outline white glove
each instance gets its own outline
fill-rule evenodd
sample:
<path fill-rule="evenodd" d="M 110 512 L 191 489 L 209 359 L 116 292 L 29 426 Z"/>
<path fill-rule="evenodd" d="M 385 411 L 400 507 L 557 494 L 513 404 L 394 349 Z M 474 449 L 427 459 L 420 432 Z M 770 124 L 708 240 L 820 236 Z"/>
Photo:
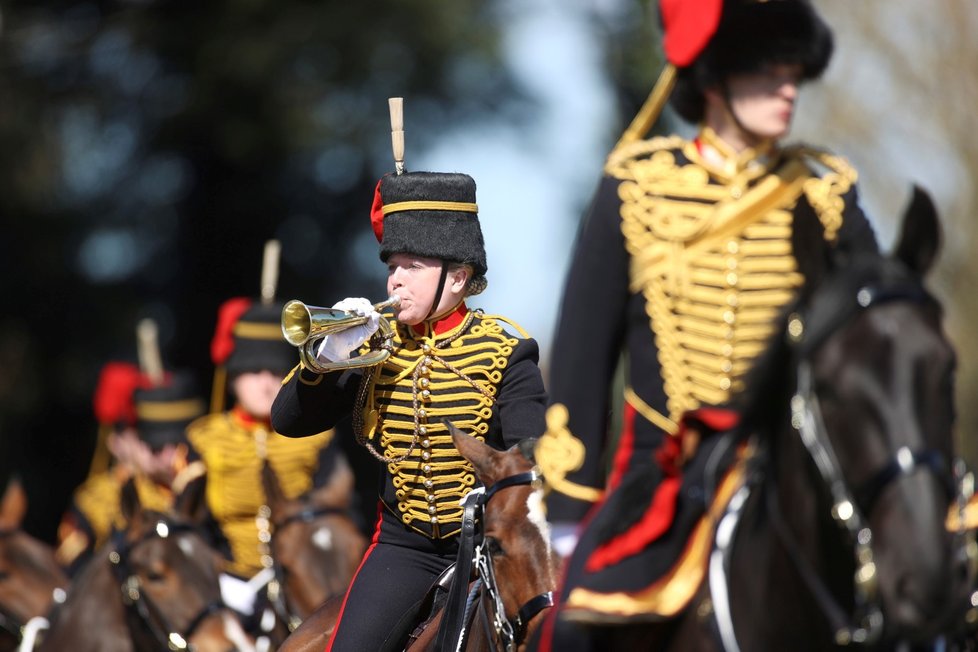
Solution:
<path fill-rule="evenodd" d="M 370 301 L 364 298 L 347 298 L 335 304 L 334 308 L 369 318 L 364 324 L 346 329 L 329 335 L 324 338 L 317 352 L 317 359 L 321 362 L 335 362 L 347 359 L 372 335 L 378 330 L 381 317 Z"/>
<path fill-rule="evenodd" d="M 558 521 L 550 524 L 551 542 L 554 549 L 561 557 L 568 558 L 571 554 L 576 546 L 579 536 L 579 530 L 580 526 L 577 522 Z"/>
<path fill-rule="evenodd" d="M 219 577 L 219 581 L 222 599 L 226 605 L 238 612 L 245 615 L 251 615 L 254 610 L 254 605 L 257 595 L 256 589 L 247 582 L 230 575 L 222 574 Z"/>

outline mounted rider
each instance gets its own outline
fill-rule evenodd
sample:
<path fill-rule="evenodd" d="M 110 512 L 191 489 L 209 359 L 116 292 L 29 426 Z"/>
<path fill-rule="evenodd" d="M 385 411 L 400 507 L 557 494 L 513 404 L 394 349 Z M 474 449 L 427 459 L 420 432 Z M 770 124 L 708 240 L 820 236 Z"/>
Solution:
<path fill-rule="evenodd" d="M 730 492 L 720 476 L 713 493 L 701 482 L 719 438 L 707 435 L 733 427 L 737 415 L 724 409 L 741 386 L 744 374 L 764 348 L 780 312 L 803 282 L 796 259 L 808 250 L 876 251 L 875 234 L 857 202 L 856 171 L 840 156 L 806 146 L 783 146 L 801 84 L 821 76 L 833 50 L 832 33 L 807 0 L 662 0 L 659 6 L 668 66 L 648 104 L 608 157 L 602 179 L 580 233 L 567 280 L 553 352 L 547 432 L 536 454 L 551 487 L 548 517 L 559 525 L 576 524 L 579 539 L 566 568 L 558 607 L 549 614 L 539 649 L 574 650 L 600 647 L 599 628 L 668 619 L 684 608 L 701 579 L 710 535 L 691 539 L 711 501 Z M 692 141 L 673 135 L 642 140 L 667 96 L 682 119 L 699 126 Z M 622 351 L 626 365 L 622 432 L 614 443 L 608 431 L 611 385 Z M 729 467 L 729 452 L 719 466 Z"/>
<path fill-rule="evenodd" d="M 396 306 L 380 312 L 365 298 L 348 298 L 334 305 L 334 314 L 359 316 L 360 325 L 326 335 L 288 378 L 273 406 L 272 421 L 278 432 L 301 438 L 352 416 L 355 438 L 381 462 L 376 527 L 373 540 L 348 591 L 327 650 L 402 650 L 412 630 L 426 614 L 419 613 L 429 587 L 457 558 L 463 510 L 459 500 L 478 484 L 472 466 L 454 447 L 447 423 L 499 450 L 541 433 L 546 399 L 538 362 L 538 344 L 511 320 L 470 308 L 466 300 L 486 288 L 487 262 L 472 176 L 460 173 L 404 172 L 395 148 L 398 173 L 385 176 L 378 183 L 370 220 L 380 244 L 380 258 L 388 267 L 387 291 Z"/>

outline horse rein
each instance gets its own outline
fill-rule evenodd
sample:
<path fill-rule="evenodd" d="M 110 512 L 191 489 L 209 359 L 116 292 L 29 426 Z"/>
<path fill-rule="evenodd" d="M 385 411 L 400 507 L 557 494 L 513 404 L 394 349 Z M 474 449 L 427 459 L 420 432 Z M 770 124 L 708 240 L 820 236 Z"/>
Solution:
<path fill-rule="evenodd" d="M 160 517 L 154 527 L 133 542 L 125 541 L 125 531 L 117 530 L 112 535 L 113 545 L 108 555 L 111 569 L 121 589 L 123 603 L 130 614 L 136 616 L 160 645 L 160 649 L 177 650 L 193 650 L 188 641 L 199 626 L 209 615 L 226 607 L 221 599 L 211 601 L 200 610 L 182 632 L 178 632 L 171 626 L 162 610 L 141 590 L 142 584 L 140 578 L 130 567 L 129 556 L 137 546 L 151 539 L 165 539 L 172 535 L 195 531 L 192 526 L 174 523 Z"/>
<path fill-rule="evenodd" d="M 484 538 L 479 543 L 475 542 L 476 522 L 484 524 L 484 510 L 490 499 L 501 490 L 509 487 L 539 484 L 542 477 L 537 469 L 501 479 L 490 487 L 480 487 L 469 492 L 462 500 L 463 510 L 462 526 L 456 568 L 442 622 L 436 640 L 435 648 L 442 650 L 460 650 L 464 647 L 468 632 L 466 625 L 471 608 L 475 604 L 477 595 L 486 594 L 491 599 L 494 613 L 492 627 L 507 652 L 514 652 L 525 636 L 528 622 L 543 610 L 553 606 L 553 591 L 548 591 L 535 596 L 522 605 L 512 620 L 506 617 L 504 604 L 496 581 L 491 554 Z M 466 591 L 473 564 L 478 576 L 476 584 L 464 602 L 460 598 Z M 458 604 L 464 604 L 462 610 L 458 609 Z"/>

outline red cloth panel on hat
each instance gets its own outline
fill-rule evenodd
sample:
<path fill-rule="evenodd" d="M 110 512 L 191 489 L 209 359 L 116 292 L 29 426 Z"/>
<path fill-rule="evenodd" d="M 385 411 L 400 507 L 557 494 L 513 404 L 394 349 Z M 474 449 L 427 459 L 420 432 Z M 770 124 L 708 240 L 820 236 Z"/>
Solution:
<path fill-rule="evenodd" d="M 692 64 L 706 46 L 715 32 L 719 24 L 723 6 L 723 0 L 660 0 L 660 9 L 664 28 L 663 46 L 667 60 L 677 67 L 685 67 Z"/>
<path fill-rule="evenodd" d="M 245 297 L 235 297 L 224 302 L 219 309 L 217 324 L 211 346 L 211 354 L 213 363 L 218 366 L 223 364 L 234 350 L 233 327 L 240 318 L 251 306 L 252 300 Z"/>
<path fill-rule="evenodd" d="M 136 418 L 135 407 L 133 401 L 133 393 L 137 388 L 148 384 L 135 364 L 121 362 L 109 362 L 102 368 L 93 399 L 93 405 L 94 413 L 98 422 L 104 424 L 114 424 L 120 422 L 124 422 L 130 425 L 135 424 Z"/>
<path fill-rule="evenodd" d="M 372 227 L 378 243 L 382 241 L 383 233 L 383 222 L 384 216 L 382 211 L 383 207 L 383 203 L 381 193 L 381 187 L 382 179 L 378 180 L 375 190 L 375 193 L 371 209 L 370 218 Z"/>

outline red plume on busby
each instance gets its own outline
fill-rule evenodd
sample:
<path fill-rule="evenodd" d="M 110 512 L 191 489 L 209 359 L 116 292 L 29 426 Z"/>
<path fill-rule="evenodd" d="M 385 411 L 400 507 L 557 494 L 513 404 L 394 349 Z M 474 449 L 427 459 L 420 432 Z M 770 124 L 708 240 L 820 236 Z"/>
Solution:
<path fill-rule="evenodd" d="M 663 30 L 663 48 L 668 62 L 679 68 L 690 65 L 699 55 L 709 42 L 718 27 L 724 4 L 723 0 L 660 0 L 660 14 Z"/>
<path fill-rule="evenodd" d="M 224 364 L 233 352 L 235 344 L 233 334 L 234 326 L 240 318 L 251 306 L 254 301 L 245 297 L 236 297 L 226 301 L 219 307 L 216 328 L 211 344 L 211 355 L 213 363 L 219 366 Z"/>
<path fill-rule="evenodd" d="M 373 202 L 371 207 L 370 218 L 372 229 L 378 242 L 382 242 L 383 236 L 383 221 L 384 217 L 383 210 L 383 199 L 381 193 L 383 178 L 377 181 Z"/>
<path fill-rule="evenodd" d="M 108 362 L 101 370 L 93 399 L 93 406 L 95 417 L 100 424 L 110 426 L 122 425 L 131 426 L 136 423 L 136 413 L 133 396 L 137 388 L 148 386 L 148 381 L 134 364 L 122 362 Z"/>

